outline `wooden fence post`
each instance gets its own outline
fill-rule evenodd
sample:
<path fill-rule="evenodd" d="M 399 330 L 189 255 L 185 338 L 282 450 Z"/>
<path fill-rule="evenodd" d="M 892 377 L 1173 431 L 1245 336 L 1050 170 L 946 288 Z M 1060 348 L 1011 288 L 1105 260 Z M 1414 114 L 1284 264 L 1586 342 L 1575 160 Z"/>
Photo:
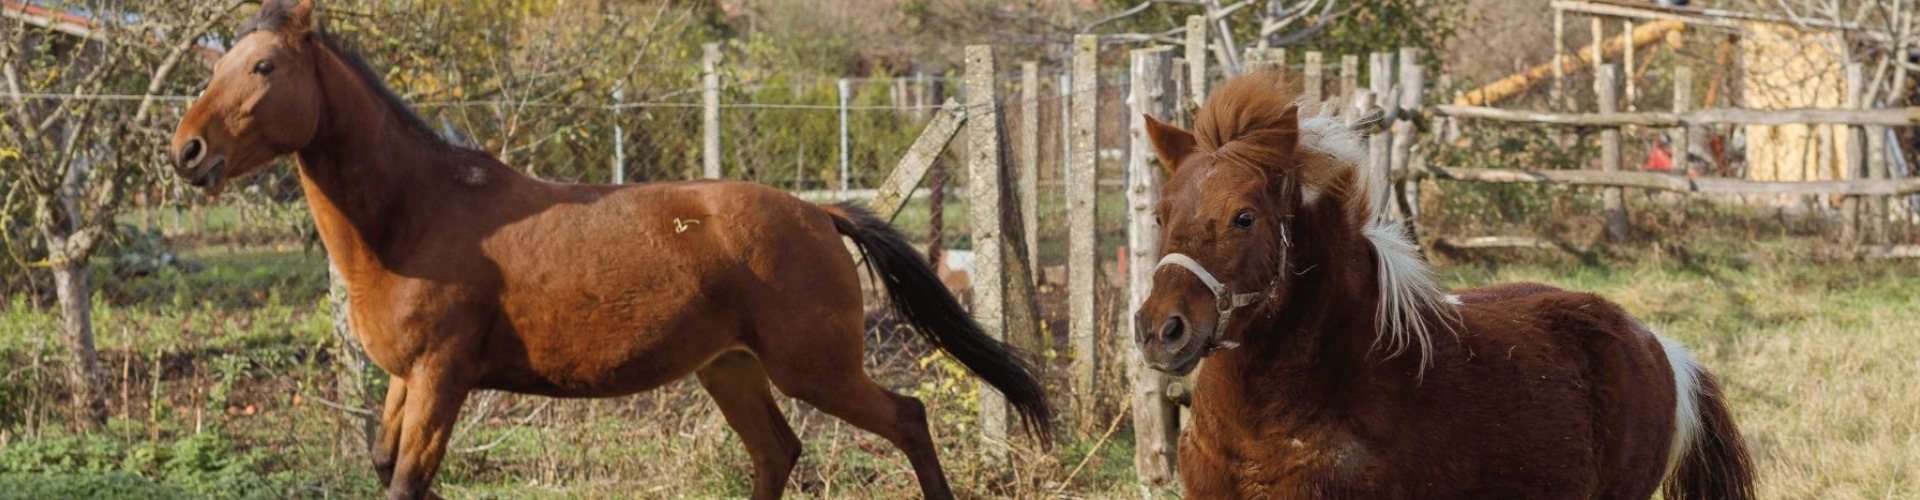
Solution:
<path fill-rule="evenodd" d="M 1185 105 L 1192 109 L 1197 109 L 1202 105 L 1207 93 L 1207 59 L 1206 48 L 1208 31 L 1204 16 L 1195 15 L 1187 17 L 1186 24 L 1185 56 L 1188 72 L 1188 91 L 1191 98 Z"/>
<path fill-rule="evenodd" d="M 1625 19 L 1623 23 L 1622 39 L 1623 43 L 1623 71 L 1621 76 L 1624 81 L 1624 109 L 1629 112 L 1637 111 L 1637 102 L 1638 92 L 1636 78 L 1636 52 L 1633 37 L 1635 22 L 1631 19 Z"/>
<path fill-rule="evenodd" d="M 1145 484 L 1166 484 L 1173 476 L 1179 429 L 1178 408 L 1167 397 L 1168 376 L 1147 366 L 1132 333 L 1136 328 L 1133 312 L 1144 302 L 1151 288 L 1154 264 L 1160 257 L 1159 229 L 1153 213 L 1162 170 L 1141 116 L 1169 117 L 1178 111 L 1174 104 L 1180 97 L 1167 68 L 1172 62 L 1171 47 L 1162 46 L 1131 51 L 1131 87 L 1128 99 L 1131 137 L 1128 160 L 1129 178 L 1127 189 L 1129 272 L 1129 300 L 1120 335 L 1125 340 L 1136 451 L 1134 459 L 1137 479 Z"/>
<path fill-rule="evenodd" d="M 1022 238 L 1008 236 L 1021 234 L 1021 219 L 1014 193 L 1005 187 L 1012 182 L 1012 173 L 1008 168 L 1011 152 L 1001 138 L 1003 129 L 996 99 L 995 63 L 991 46 L 976 45 L 966 47 L 968 163 L 968 188 L 974 258 L 972 276 L 974 316 L 989 336 L 1018 347 L 1034 338 L 1036 316 Z M 1006 463 L 1011 414 L 1003 396 L 981 382 L 978 386 L 981 432 L 989 462 Z"/>
<path fill-rule="evenodd" d="M 1549 110 L 1560 110 L 1564 109 L 1565 77 L 1564 63 L 1566 58 L 1564 43 L 1565 39 L 1565 18 L 1563 9 L 1553 8 L 1553 50 L 1552 85 L 1550 89 L 1549 104 Z"/>
<path fill-rule="evenodd" d="M 1617 244 L 1626 242 L 1628 235 L 1628 219 L 1625 209 L 1622 188 L 1610 186 L 1603 188 L 1603 207 L 1608 241 Z M 1617 66 L 1608 64 L 1596 66 L 1596 84 L 1599 112 L 1604 115 L 1617 113 Z M 1606 172 L 1616 172 L 1622 170 L 1621 131 L 1616 127 L 1606 127 L 1601 132 L 1602 148 L 1601 169 Z"/>
<path fill-rule="evenodd" d="M 1039 123 L 1039 93 L 1040 83 L 1038 63 L 1034 61 L 1024 61 L 1021 66 L 1021 105 L 1018 155 L 1020 208 L 1023 216 L 1023 229 L 1027 260 L 1031 271 L 1029 279 L 1037 284 L 1040 279 L 1038 251 L 1038 184 L 1040 136 Z"/>
<path fill-rule="evenodd" d="M 1341 65 L 1339 69 L 1340 87 L 1339 101 L 1344 105 L 1352 101 L 1354 93 L 1358 88 L 1359 59 L 1357 55 L 1341 55 Z"/>
<path fill-rule="evenodd" d="M 1304 66 L 1303 70 L 1305 102 L 1316 106 L 1325 100 L 1324 91 L 1323 54 L 1318 51 L 1307 51 L 1304 56 Z"/>
<path fill-rule="evenodd" d="M 1093 431 L 1098 419 L 1092 418 L 1097 407 L 1096 381 L 1099 374 L 1099 318 L 1095 290 L 1099 268 L 1097 257 L 1097 137 L 1099 89 L 1098 84 L 1098 38 L 1094 35 L 1075 35 L 1072 58 L 1074 90 L 1071 99 L 1072 112 L 1069 123 L 1072 157 L 1066 180 L 1069 242 L 1068 247 L 1069 328 L 1072 352 L 1070 371 L 1077 426 L 1084 431 Z"/>
<path fill-rule="evenodd" d="M 1842 179 L 1863 179 L 1867 177 L 1866 148 L 1863 125 L 1849 125 L 1845 128 L 1847 137 L 1842 147 L 1846 168 Z M 1848 196 L 1842 199 L 1843 235 L 1842 240 L 1848 245 L 1854 245 L 1862 242 L 1862 231 L 1861 196 Z M 1844 98 L 1846 107 L 1852 109 L 1863 108 L 1863 92 L 1865 84 L 1862 64 L 1850 63 L 1845 68 L 1845 81 L 1847 88 Z"/>
<path fill-rule="evenodd" d="M 380 382 L 381 370 L 375 368 L 360 342 L 351 331 L 349 320 L 351 314 L 345 280 L 329 258 L 328 272 L 329 284 L 327 299 L 333 310 L 332 332 L 339 347 L 332 356 L 338 363 L 335 382 L 340 404 L 376 412 L 363 415 L 340 414 L 341 418 L 359 425 L 339 426 L 335 444 L 349 456 L 362 455 L 375 443 L 379 423 L 376 417 L 381 407 L 384 384 Z"/>
<path fill-rule="evenodd" d="M 1419 115 L 1424 107 L 1424 75 L 1419 59 L 1421 50 L 1411 47 L 1402 47 L 1399 52 L 1399 113 L 1393 125 L 1392 157 L 1387 178 L 1391 179 L 1394 172 L 1406 170 L 1412 163 L 1412 150 L 1417 138 L 1413 117 Z M 1419 180 L 1410 179 L 1400 186 L 1400 198 L 1407 224 L 1410 229 L 1419 212 Z"/>
<path fill-rule="evenodd" d="M 1392 93 L 1394 53 L 1374 52 L 1369 55 L 1369 91 L 1376 107 L 1385 110 L 1397 108 L 1400 98 Z M 1378 129 L 1368 135 L 1369 154 L 1367 168 L 1382 181 L 1391 178 L 1391 172 L 1393 131 L 1389 129 Z M 1389 201 L 1394 200 L 1390 186 L 1384 193 Z"/>
<path fill-rule="evenodd" d="M 705 43 L 703 47 L 703 130 L 703 161 L 705 178 L 713 179 L 722 177 L 720 134 L 719 97 L 720 88 L 717 67 L 721 55 L 719 43 Z"/>
<path fill-rule="evenodd" d="M 1684 176 L 1690 175 L 1691 166 L 1689 153 L 1691 146 L 1691 142 L 1689 126 L 1683 122 L 1674 128 L 1672 144 L 1669 145 L 1673 166 L 1673 173 Z M 1673 111 L 1677 114 L 1682 114 L 1690 110 L 1693 72 L 1690 67 L 1682 66 L 1674 69 Z"/>
<path fill-rule="evenodd" d="M 1866 127 L 1867 167 L 1871 178 L 1877 181 L 1883 181 L 1891 178 L 1887 139 L 1888 130 L 1886 126 L 1872 125 Z M 1891 208 L 1895 199 L 1905 199 L 1888 196 L 1875 196 L 1870 198 L 1869 216 L 1872 222 L 1868 227 L 1874 233 L 1873 237 L 1876 241 L 1884 243 L 1891 240 L 1889 220 L 1892 215 Z"/>

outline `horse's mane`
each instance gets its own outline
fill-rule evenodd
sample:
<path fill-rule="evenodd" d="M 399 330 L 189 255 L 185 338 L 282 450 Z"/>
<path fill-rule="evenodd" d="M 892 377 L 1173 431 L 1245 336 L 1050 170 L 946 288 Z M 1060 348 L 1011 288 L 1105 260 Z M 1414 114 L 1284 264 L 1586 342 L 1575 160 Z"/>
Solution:
<path fill-rule="evenodd" d="M 1384 345 L 1387 359 L 1417 349 L 1422 372 L 1432 362 L 1432 336 L 1436 330 L 1453 331 L 1459 315 L 1401 223 L 1393 219 L 1388 182 L 1381 173 L 1363 169 L 1367 154 L 1364 139 L 1340 118 L 1324 110 L 1309 117 L 1300 117 L 1299 91 L 1275 72 L 1260 72 L 1233 79 L 1214 93 L 1195 116 L 1195 134 L 1200 150 L 1250 165 L 1281 165 L 1299 183 L 1309 204 L 1317 196 L 1345 197 L 1343 205 L 1361 225 L 1363 235 L 1375 251 L 1379 297 L 1375 349 Z M 1333 179 L 1352 174 L 1354 191 L 1346 194 Z"/>
<path fill-rule="evenodd" d="M 447 140 L 386 85 L 384 81 L 351 43 L 324 31 L 315 31 L 315 40 L 338 57 L 352 73 L 358 79 L 399 118 L 403 128 L 425 142 L 454 151 L 473 151 Z"/>

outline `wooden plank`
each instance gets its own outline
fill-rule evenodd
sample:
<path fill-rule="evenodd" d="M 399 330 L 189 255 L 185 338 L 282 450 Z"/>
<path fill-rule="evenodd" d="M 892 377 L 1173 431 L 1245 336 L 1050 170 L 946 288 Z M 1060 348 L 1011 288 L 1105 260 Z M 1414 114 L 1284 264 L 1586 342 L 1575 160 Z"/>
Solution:
<path fill-rule="evenodd" d="M 1147 366 L 1131 332 L 1136 330 L 1134 314 L 1150 293 L 1155 262 L 1160 258 L 1160 231 L 1153 212 L 1163 170 L 1140 115 L 1167 117 L 1177 112 L 1178 91 L 1167 70 L 1173 60 L 1170 46 L 1131 51 L 1131 87 L 1129 95 L 1130 141 L 1126 195 L 1128 214 L 1129 300 L 1121 335 L 1125 340 L 1134 433 L 1136 478 L 1143 484 L 1167 484 L 1174 477 L 1179 428 L 1178 409 L 1165 395 L 1170 377 Z"/>
<path fill-rule="evenodd" d="M 965 108 L 950 98 L 935 115 L 873 196 L 872 209 L 877 215 L 891 221 L 898 215 L 905 203 L 967 119 Z M 845 191 L 853 194 L 858 191 Z"/>
<path fill-rule="evenodd" d="M 1381 109 L 1389 116 L 1399 105 L 1399 96 L 1392 92 L 1393 82 L 1394 54 L 1386 52 L 1374 52 L 1369 55 L 1368 88 L 1373 100 L 1374 107 Z M 1390 128 L 1384 128 L 1368 135 L 1369 154 L 1368 159 L 1368 167 L 1374 178 L 1384 180 L 1390 178 L 1392 157 L 1391 145 L 1394 138 Z M 1382 191 L 1389 203 L 1393 200 L 1392 188 Z"/>
<path fill-rule="evenodd" d="M 1324 92 L 1323 54 L 1318 51 L 1307 51 L 1304 56 L 1304 66 L 1303 71 L 1305 87 L 1304 92 L 1305 103 L 1312 105 L 1317 105 L 1325 99 Z"/>
<path fill-rule="evenodd" d="M 1587 113 L 1559 113 L 1512 110 L 1487 107 L 1437 104 L 1432 107 L 1437 114 L 1461 118 L 1574 126 L 1612 127 L 1631 125 L 1662 127 L 1720 124 L 1752 125 L 1821 124 L 1882 126 L 1908 126 L 1920 124 L 1920 107 L 1861 109 L 1818 109 L 1808 108 L 1777 110 L 1762 110 L 1723 108 L 1698 109 L 1682 113 L 1660 112 L 1617 113 L 1606 115 Z"/>
<path fill-rule="evenodd" d="M 1024 61 L 1021 66 L 1021 106 L 1018 155 L 1019 181 L 1019 195 L 1026 255 L 1030 270 L 1029 279 L 1037 284 L 1040 280 L 1038 249 L 1038 207 L 1039 140 L 1040 134 L 1038 117 L 1041 111 L 1039 100 L 1040 79 L 1037 61 Z"/>
<path fill-rule="evenodd" d="M 1435 240 L 1437 246 L 1459 249 L 1516 248 L 1529 248 L 1553 250 L 1563 249 L 1562 245 L 1543 238 L 1524 236 L 1479 236 L 1477 237 L 1442 237 Z"/>
<path fill-rule="evenodd" d="M 1401 176 L 1471 182 L 1551 184 L 1598 187 L 1609 186 L 1626 187 L 1667 191 L 1722 194 L 1750 194 L 1888 196 L 1920 194 L 1920 177 L 1893 179 L 1788 182 L 1756 181 L 1722 178 L 1690 178 L 1665 173 L 1643 172 L 1608 172 L 1577 170 L 1525 170 L 1448 167 L 1416 164 L 1421 161 L 1417 157 L 1413 168 Z"/>
<path fill-rule="evenodd" d="M 1888 180 L 1891 176 L 1888 146 L 1888 129 L 1880 126 L 1867 126 L 1866 130 L 1867 158 L 1870 179 L 1878 181 Z M 1872 222 L 1868 227 L 1875 233 L 1874 237 L 1882 241 L 1890 238 L 1888 225 L 1893 201 L 1884 196 L 1869 197 L 1870 207 L 1869 214 Z"/>
<path fill-rule="evenodd" d="M 1351 103 L 1355 91 L 1359 88 L 1358 83 L 1359 61 L 1358 55 L 1341 55 L 1341 64 L 1339 68 L 1339 88 L 1340 94 L 1336 97 L 1343 106 Z"/>
<path fill-rule="evenodd" d="M 1637 111 L 1637 100 L 1638 92 L 1636 80 L 1636 46 L 1628 42 L 1624 48 L 1622 60 L 1623 69 L 1620 76 L 1624 81 L 1624 109 L 1628 112 Z M 1621 38 L 1626 39 L 1632 39 L 1635 32 L 1635 25 L 1634 20 L 1623 20 L 1623 30 Z"/>
<path fill-rule="evenodd" d="M 1098 333 L 1099 326 L 1096 291 L 1098 269 L 1097 250 L 1097 170 L 1098 104 L 1098 39 L 1092 35 L 1076 35 L 1074 39 L 1072 59 L 1075 89 L 1071 103 L 1072 115 L 1069 122 L 1073 163 L 1069 167 L 1067 181 L 1069 328 L 1072 356 L 1069 370 L 1078 426 L 1081 431 L 1094 431 L 1101 422 L 1092 416 L 1097 404 L 1095 387 L 1100 367 Z"/>
<path fill-rule="evenodd" d="M 1627 242 L 1629 229 L 1623 193 L 1619 186 L 1608 186 L 1603 189 L 1602 198 L 1606 231 L 1609 242 L 1618 244 Z M 1617 67 L 1609 64 L 1596 67 L 1596 85 L 1598 110 L 1603 115 L 1617 113 Z M 1602 150 L 1601 155 L 1601 171 L 1606 172 L 1619 172 L 1622 166 L 1621 131 L 1616 128 L 1608 128 L 1601 131 Z"/>
<path fill-rule="evenodd" d="M 1691 168 L 1689 153 L 1691 145 L 1690 129 L 1684 122 L 1675 126 L 1672 134 L 1673 138 L 1670 150 L 1673 163 L 1673 173 L 1687 175 Z M 1677 115 L 1683 115 L 1690 110 L 1693 72 L 1690 67 L 1682 66 L 1674 69 L 1673 111 Z"/>
<path fill-rule="evenodd" d="M 1205 16 L 1194 15 L 1186 18 L 1185 58 L 1188 70 L 1188 105 L 1196 110 L 1203 103 L 1208 91 L 1207 76 L 1208 57 L 1206 53 L 1207 35 Z"/>
<path fill-rule="evenodd" d="M 1561 109 L 1564 103 L 1565 87 L 1565 73 L 1564 65 L 1559 63 L 1566 58 L 1565 47 L 1565 16 L 1563 11 L 1559 9 L 1553 9 L 1553 57 L 1551 65 L 1552 85 L 1550 89 L 1549 109 Z M 1470 100 L 1461 104 L 1470 104 L 1474 103 Z"/>
<path fill-rule="evenodd" d="M 1678 22 L 1665 21 L 1638 26 L 1631 34 L 1604 40 L 1574 54 L 1557 53 L 1552 60 L 1512 74 L 1481 87 L 1463 93 L 1452 101 L 1457 105 L 1486 105 L 1500 102 L 1521 94 L 1541 83 L 1557 76 L 1563 78 L 1568 72 L 1584 70 L 1597 62 L 1629 51 L 1633 48 L 1653 44 L 1661 41 L 1671 34 L 1685 30 L 1685 25 Z M 1577 108 L 1564 100 L 1553 109 Z"/>
<path fill-rule="evenodd" d="M 1002 225 L 1004 175 L 1001 166 L 993 50 L 991 46 L 974 45 L 965 47 L 966 96 L 968 108 L 968 167 L 969 201 L 974 257 L 971 282 L 974 294 L 972 315 L 989 337 L 1003 341 L 1008 338 L 1006 310 L 1006 289 L 1003 277 L 1004 257 L 1000 243 L 1006 234 Z M 1000 465 L 1007 463 L 1007 440 L 1011 414 L 1004 396 L 982 382 L 977 382 L 979 422 L 986 458 L 989 463 Z"/>
<path fill-rule="evenodd" d="M 1864 129 L 1856 125 L 1847 127 L 1848 134 L 1843 144 L 1846 167 L 1843 177 L 1854 179 L 1866 178 L 1866 159 Z M 1847 244 L 1858 244 L 1862 241 L 1861 221 L 1861 198 L 1849 196 L 1842 199 L 1842 208 L 1843 228 L 1842 241 Z M 1848 63 L 1844 69 L 1846 87 L 1845 106 L 1856 109 L 1864 107 L 1862 94 L 1865 85 L 1863 66 L 1859 63 Z"/>
<path fill-rule="evenodd" d="M 1411 47 L 1402 47 L 1399 53 L 1399 108 L 1404 111 L 1393 124 L 1392 155 L 1389 172 L 1404 171 L 1411 163 L 1413 145 L 1417 138 L 1417 130 L 1411 116 L 1424 106 L 1424 72 L 1419 60 L 1421 50 Z M 1410 182 L 1399 186 L 1401 203 L 1406 209 L 1409 228 L 1419 213 L 1419 182 Z"/>
<path fill-rule="evenodd" d="M 1611 2 L 1591 0 L 1554 0 L 1549 4 L 1552 9 L 1602 16 L 1655 20 L 1673 20 L 1701 26 L 1711 26 L 1744 30 L 1749 21 L 1763 21 L 1815 28 L 1821 28 L 1854 32 L 1876 40 L 1885 41 L 1891 38 L 1886 31 L 1874 30 L 1859 24 L 1796 16 L 1789 17 L 1770 14 L 1726 10 L 1682 7 L 1666 7 L 1644 2 Z"/>
<path fill-rule="evenodd" d="M 719 95 L 720 89 L 717 68 L 720 57 L 719 43 L 705 43 L 703 47 L 703 153 L 702 158 L 705 178 L 712 179 L 722 178 L 719 108 Z"/>

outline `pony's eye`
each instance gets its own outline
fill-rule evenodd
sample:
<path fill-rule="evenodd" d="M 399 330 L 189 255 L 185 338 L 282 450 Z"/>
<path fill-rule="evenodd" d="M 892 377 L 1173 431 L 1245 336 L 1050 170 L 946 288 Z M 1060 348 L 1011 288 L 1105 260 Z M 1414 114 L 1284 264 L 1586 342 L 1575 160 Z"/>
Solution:
<path fill-rule="evenodd" d="M 270 60 L 263 60 L 258 62 L 253 66 L 252 71 L 253 73 L 261 75 L 269 75 L 274 69 L 274 63 Z"/>
<path fill-rule="evenodd" d="M 1243 229 L 1250 228 L 1254 222 L 1254 214 L 1250 211 L 1242 211 L 1234 218 L 1233 223 L 1235 227 Z"/>

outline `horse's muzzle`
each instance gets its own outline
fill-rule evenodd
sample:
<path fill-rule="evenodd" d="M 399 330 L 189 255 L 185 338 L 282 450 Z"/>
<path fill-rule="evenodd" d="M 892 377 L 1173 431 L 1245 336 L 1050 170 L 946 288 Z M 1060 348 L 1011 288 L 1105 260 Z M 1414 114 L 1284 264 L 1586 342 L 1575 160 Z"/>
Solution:
<path fill-rule="evenodd" d="M 1136 314 L 1136 343 L 1146 364 L 1155 370 L 1180 375 L 1190 372 L 1209 351 L 1208 345 L 1213 343 L 1214 332 L 1210 326 L 1202 325 L 1179 313 L 1170 314 L 1155 322 L 1155 315 L 1143 310 Z"/>

